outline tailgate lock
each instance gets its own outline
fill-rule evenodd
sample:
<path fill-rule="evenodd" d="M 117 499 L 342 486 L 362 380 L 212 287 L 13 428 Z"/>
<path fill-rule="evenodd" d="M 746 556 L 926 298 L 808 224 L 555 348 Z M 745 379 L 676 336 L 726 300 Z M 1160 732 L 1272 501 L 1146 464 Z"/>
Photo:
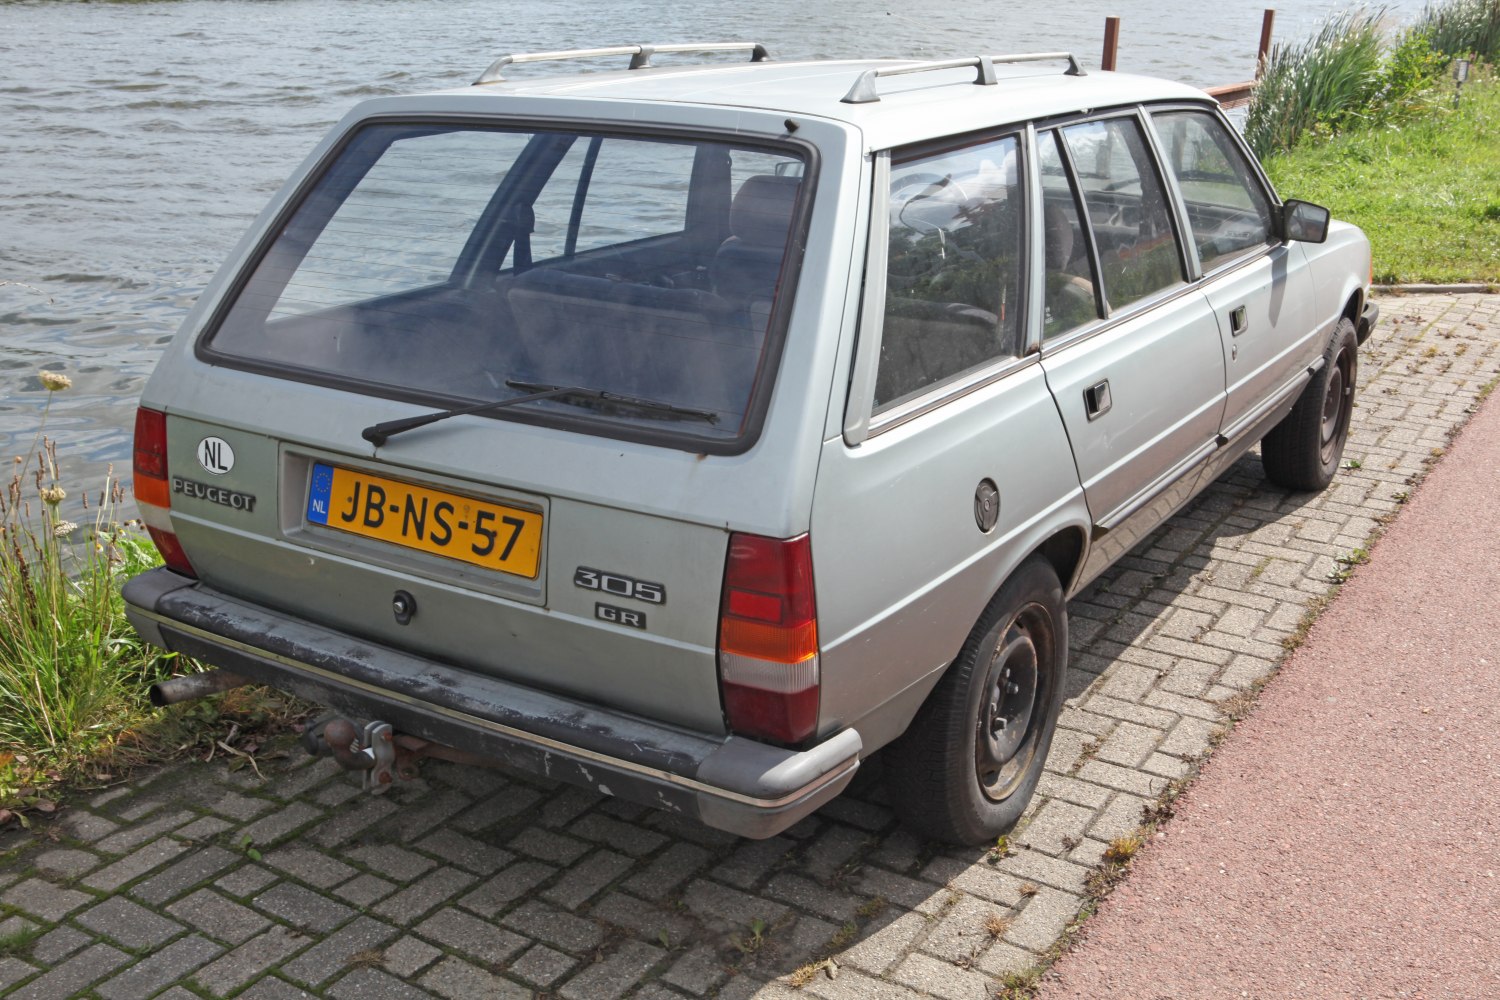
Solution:
<path fill-rule="evenodd" d="M 404 590 L 397 590 L 394 594 L 392 600 L 392 609 L 396 622 L 400 625 L 407 625 L 416 613 L 416 602 L 414 597 L 408 592 Z"/>

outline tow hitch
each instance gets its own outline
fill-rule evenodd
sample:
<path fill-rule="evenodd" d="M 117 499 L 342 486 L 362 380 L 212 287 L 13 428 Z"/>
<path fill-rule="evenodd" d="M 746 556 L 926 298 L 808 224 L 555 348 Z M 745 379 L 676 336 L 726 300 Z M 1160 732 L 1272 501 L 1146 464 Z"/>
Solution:
<path fill-rule="evenodd" d="M 375 795 L 387 793 L 396 778 L 412 780 L 418 777 L 418 764 L 422 759 L 431 758 L 473 766 L 500 767 L 499 761 L 406 734 L 396 733 L 390 723 L 373 720 L 362 725 L 341 716 L 329 716 L 317 721 L 303 733 L 302 741 L 308 752 L 316 756 L 331 755 L 343 769 L 361 772 L 363 789 Z"/>

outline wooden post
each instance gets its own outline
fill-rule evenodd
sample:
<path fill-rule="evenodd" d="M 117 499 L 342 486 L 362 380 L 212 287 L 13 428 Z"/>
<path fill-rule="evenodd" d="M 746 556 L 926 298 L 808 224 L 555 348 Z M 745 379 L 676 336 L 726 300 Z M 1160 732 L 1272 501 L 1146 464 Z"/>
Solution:
<path fill-rule="evenodd" d="M 1102 54 L 1101 59 L 1101 71 L 1114 71 L 1116 67 L 1120 20 L 1118 16 L 1108 16 L 1106 20 Z"/>
<path fill-rule="evenodd" d="M 1264 9 L 1262 27 L 1258 51 L 1255 74 L 1256 79 L 1260 78 L 1270 52 L 1273 29 L 1276 13 L 1274 9 Z"/>

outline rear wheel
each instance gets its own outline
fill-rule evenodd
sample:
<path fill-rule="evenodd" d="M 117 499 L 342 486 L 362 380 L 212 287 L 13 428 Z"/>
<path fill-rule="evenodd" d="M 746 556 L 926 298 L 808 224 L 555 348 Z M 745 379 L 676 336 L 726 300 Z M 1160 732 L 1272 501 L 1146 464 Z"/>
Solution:
<path fill-rule="evenodd" d="M 1332 481 L 1341 460 L 1351 421 L 1357 373 L 1357 334 L 1353 323 L 1346 317 L 1339 322 L 1324 357 L 1325 363 L 1305 388 L 1288 416 L 1265 436 L 1261 443 L 1262 463 L 1268 479 L 1275 484 L 1294 490 L 1322 491 Z"/>
<path fill-rule="evenodd" d="M 993 598 L 962 648 L 905 733 L 884 755 L 891 795 L 904 822 L 923 833 L 953 843 L 976 844 L 991 841 L 1017 823 L 1036 788 L 1060 711 L 1067 656 L 1066 613 L 1061 584 L 1049 563 L 1036 556 L 1022 565 Z"/>

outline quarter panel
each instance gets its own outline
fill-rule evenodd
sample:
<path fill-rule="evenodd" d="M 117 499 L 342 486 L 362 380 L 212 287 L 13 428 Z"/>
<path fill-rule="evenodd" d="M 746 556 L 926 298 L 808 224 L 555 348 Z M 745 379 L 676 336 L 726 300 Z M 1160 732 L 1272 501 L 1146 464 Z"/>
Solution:
<path fill-rule="evenodd" d="M 825 442 L 812 514 L 812 539 L 822 653 L 822 732 L 859 723 L 882 705 L 938 671 L 954 658 L 986 603 L 1013 568 L 1053 532 L 1066 525 L 1087 523 L 1079 485 L 1068 457 L 1068 444 L 1039 365 L 1033 364 L 850 448 L 840 435 Z M 974 508 L 976 486 L 987 476 L 998 485 L 1001 500 L 999 522 L 988 534 L 978 529 Z M 893 733 L 861 733 L 868 749 Z"/>

